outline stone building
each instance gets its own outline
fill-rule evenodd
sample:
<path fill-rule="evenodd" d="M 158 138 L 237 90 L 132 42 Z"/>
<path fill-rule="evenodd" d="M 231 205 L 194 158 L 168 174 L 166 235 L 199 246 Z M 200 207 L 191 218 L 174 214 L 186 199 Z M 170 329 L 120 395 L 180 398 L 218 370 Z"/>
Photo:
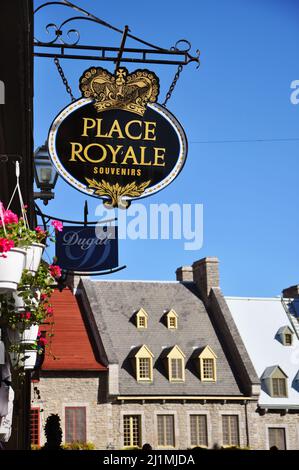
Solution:
<path fill-rule="evenodd" d="M 264 449 L 275 446 L 281 449 L 299 449 L 299 320 L 299 301 L 293 289 L 284 290 L 282 298 L 248 298 L 226 297 L 227 303 L 244 342 L 247 350 L 261 381 L 261 391 L 258 403 L 259 425 L 259 448 Z"/>
<path fill-rule="evenodd" d="M 55 334 L 51 348 L 55 357 L 47 356 L 39 375 L 39 381 L 33 383 L 32 437 L 35 442 L 43 443 L 41 428 L 49 414 L 58 413 L 61 418 L 64 441 L 69 442 L 75 440 L 92 441 L 98 449 L 119 449 L 142 445 L 147 442 L 157 449 L 173 448 L 184 449 L 196 446 L 238 446 L 256 449 L 269 448 L 266 434 L 260 430 L 260 422 L 263 418 L 260 406 L 260 381 L 240 334 L 227 303 L 219 287 L 218 259 L 206 258 L 177 270 L 177 280 L 172 282 L 104 281 L 79 280 L 73 292 L 68 289 L 54 295 L 53 302 L 55 309 Z M 289 441 L 290 448 L 296 448 L 295 438 Z M 297 419 L 292 413 L 287 419 Z"/>

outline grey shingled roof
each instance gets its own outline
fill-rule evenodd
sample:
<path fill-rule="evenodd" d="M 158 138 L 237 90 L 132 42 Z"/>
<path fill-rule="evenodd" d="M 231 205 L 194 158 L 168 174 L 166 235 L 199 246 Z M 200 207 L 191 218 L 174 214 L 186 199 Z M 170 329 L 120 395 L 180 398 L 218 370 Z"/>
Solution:
<path fill-rule="evenodd" d="M 119 363 L 119 390 L 121 395 L 160 395 L 227 396 L 242 395 L 236 380 L 213 327 L 203 303 L 195 293 L 194 283 L 164 282 L 112 281 L 92 281 L 88 279 L 83 279 L 82 284 L 87 297 L 102 341 L 110 364 Z M 136 381 L 129 356 L 132 349 L 139 347 L 145 343 L 154 355 L 154 372 L 153 383 L 141 383 Z M 169 383 L 162 358 L 164 348 L 170 348 L 177 344 L 186 356 L 185 383 Z M 208 345 L 212 348 L 217 356 L 217 382 L 213 383 L 200 381 L 194 366 L 193 352 Z M 165 311 L 173 308 L 178 315 L 178 328 L 170 331 L 161 320 Z M 138 311 L 142 306 L 148 314 L 148 328 L 144 330 L 136 329 L 134 318 L 134 312 Z"/>
<path fill-rule="evenodd" d="M 265 369 L 261 377 L 262 381 L 264 379 L 271 378 L 271 377 L 274 371 L 275 372 L 277 368 L 287 377 L 287 376 L 283 370 L 278 366 L 280 365 L 273 365 L 275 366 L 270 366 Z"/>

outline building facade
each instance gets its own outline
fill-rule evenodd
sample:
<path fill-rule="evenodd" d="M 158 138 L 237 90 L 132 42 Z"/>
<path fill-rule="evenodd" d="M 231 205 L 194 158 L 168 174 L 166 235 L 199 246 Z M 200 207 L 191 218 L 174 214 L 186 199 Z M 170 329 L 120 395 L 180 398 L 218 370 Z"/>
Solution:
<path fill-rule="evenodd" d="M 260 448 L 264 450 L 274 445 L 280 449 L 299 449 L 299 324 L 298 319 L 299 299 L 286 297 L 291 293 L 286 291 L 282 298 L 247 298 L 227 297 L 226 300 L 253 364 L 261 381 L 261 391 L 258 404 L 260 439 Z"/>
<path fill-rule="evenodd" d="M 279 431 L 272 431 L 270 442 L 265 428 L 260 425 L 265 415 L 261 408 L 261 384 L 264 380 L 243 337 L 243 333 L 229 307 L 230 299 L 225 299 L 219 287 L 218 259 L 206 258 L 177 270 L 177 280 L 173 282 L 105 281 L 79 280 L 74 288 L 55 293 L 53 300 L 55 311 L 55 334 L 51 348 L 54 356 L 47 356 L 39 375 L 39 381 L 33 383 L 32 419 L 35 443 L 44 444 L 42 429 L 48 415 L 55 412 L 60 415 L 64 441 L 92 441 L 98 449 L 121 449 L 141 446 L 149 442 L 154 449 L 185 449 L 194 447 L 235 446 L 264 449 L 279 443 Z M 293 431 L 297 425 L 291 424 L 286 448 L 298 448 L 298 435 Z M 296 423 L 297 413 L 285 414 L 281 419 Z"/>

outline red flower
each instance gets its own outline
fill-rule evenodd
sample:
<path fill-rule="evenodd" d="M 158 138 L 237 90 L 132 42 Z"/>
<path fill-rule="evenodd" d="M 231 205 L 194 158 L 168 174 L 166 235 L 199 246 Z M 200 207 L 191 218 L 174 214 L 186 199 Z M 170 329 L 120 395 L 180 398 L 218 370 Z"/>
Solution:
<path fill-rule="evenodd" d="M 61 232 L 63 228 L 63 223 L 60 221 L 56 220 L 52 220 L 51 224 L 55 229 L 57 231 Z"/>
<path fill-rule="evenodd" d="M 52 307 L 46 307 L 47 316 L 48 315 L 50 316 L 53 315 L 54 311 Z"/>
<path fill-rule="evenodd" d="M 26 313 L 21 313 L 20 316 L 22 319 L 29 320 L 31 317 L 31 313 L 29 312 L 24 312 Z"/>
<path fill-rule="evenodd" d="M 11 250 L 15 245 L 13 240 L 10 240 L 6 238 L 0 238 L 0 257 L 2 252 L 3 253 L 2 257 L 6 257 L 5 254 L 7 252 Z"/>
<path fill-rule="evenodd" d="M 42 293 L 40 299 L 41 297 L 41 301 L 45 301 L 48 297 L 47 294 Z"/>
<path fill-rule="evenodd" d="M 55 278 L 56 280 L 56 278 L 60 278 L 62 274 L 61 268 L 57 265 L 53 265 L 52 263 L 49 268 L 51 276 Z"/>

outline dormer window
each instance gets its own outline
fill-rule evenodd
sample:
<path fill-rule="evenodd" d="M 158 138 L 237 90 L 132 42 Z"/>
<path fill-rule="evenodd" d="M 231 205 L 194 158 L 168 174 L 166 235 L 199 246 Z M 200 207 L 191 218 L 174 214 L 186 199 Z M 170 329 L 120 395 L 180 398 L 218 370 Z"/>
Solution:
<path fill-rule="evenodd" d="M 185 380 L 185 355 L 180 348 L 176 345 L 167 354 L 165 359 L 168 372 L 169 382 L 181 382 Z"/>
<path fill-rule="evenodd" d="M 142 345 L 134 355 L 133 359 L 135 363 L 136 377 L 137 382 L 151 382 L 153 379 L 153 359 L 154 355 L 146 345 Z"/>
<path fill-rule="evenodd" d="M 279 341 L 285 346 L 292 346 L 293 342 L 293 334 L 294 334 L 291 328 L 287 325 L 280 328 L 279 329 L 276 336 Z"/>
<path fill-rule="evenodd" d="M 176 312 L 172 309 L 166 314 L 167 322 L 167 328 L 170 329 L 177 329 L 178 323 L 178 316 Z"/>
<path fill-rule="evenodd" d="M 146 329 L 148 324 L 148 315 L 146 312 L 142 307 L 136 314 L 136 325 L 138 329 Z"/>
<path fill-rule="evenodd" d="M 287 383 L 287 376 L 281 368 L 277 365 L 266 368 L 261 378 L 264 390 L 272 397 L 279 398 L 288 396 Z"/>
<path fill-rule="evenodd" d="M 211 347 L 207 345 L 196 358 L 198 365 L 200 377 L 201 381 L 207 381 L 216 382 L 217 378 L 217 374 L 216 363 L 217 356 L 214 352 Z"/>
<path fill-rule="evenodd" d="M 288 333 L 286 333 L 285 336 L 285 345 L 289 346 L 292 345 L 292 334 Z"/>

